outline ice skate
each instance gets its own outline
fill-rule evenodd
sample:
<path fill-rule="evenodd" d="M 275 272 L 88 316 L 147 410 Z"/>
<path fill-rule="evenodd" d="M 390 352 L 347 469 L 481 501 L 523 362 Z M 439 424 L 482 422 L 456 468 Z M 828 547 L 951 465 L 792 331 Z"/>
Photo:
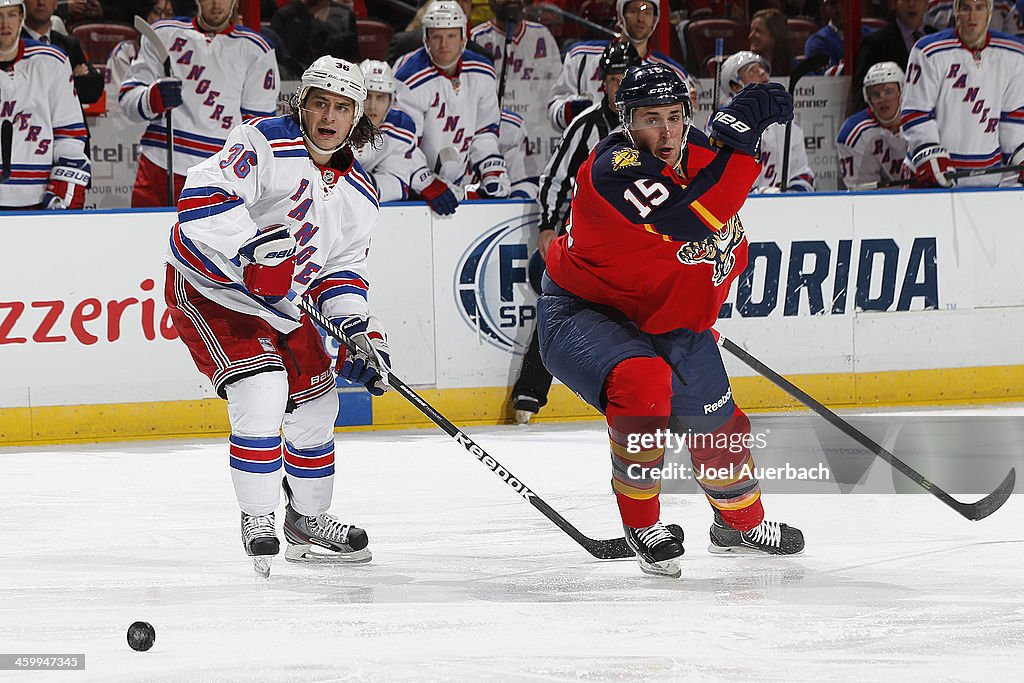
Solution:
<path fill-rule="evenodd" d="M 763 521 L 757 527 L 745 532 L 734 529 L 725 523 L 719 511 L 715 509 L 715 519 L 711 527 L 709 551 L 718 554 L 732 553 L 741 554 L 793 555 L 802 553 L 804 546 L 804 537 L 800 530 L 780 522 Z"/>
<path fill-rule="evenodd" d="M 368 537 L 364 530 L 353 525 L 340 523 L 336 517 L 324 513 L 314 516 L 304 516 L 295 511 L 291 505 L 291 491 L 285 478 L 283 485 L 288 499 L 284 529 L 287 546 L 285 553 L 285 559 L 290 562 L 313 563 L 367 563 L 373 558 L 368 547 Z"/>
<path fill-rule="evenodd" d="M 628 546 L 636 552 L 638 562 L 642 571 L 647 574 L 677 578 L 681 577 L 681 568 L 676 560 L 684 554 L 681 536 L 676 536 L 659 521 L 650 526 L 638 529 L 624 525 L 625 536 Z"/>
<path fill-rule="evenodd" d="M 273 511 L 267 515 L 250 515 L 242 511 L 241 516 L 241 528 L 243 547 L 246 553 L 252 558 L 255 572 L 264 578 L 269 577 L 272 557 L 279 553 L 280 547 L 279 540 L 276 535 L 275 518 Z"/>
<path fill-rule="evenodd" d="M 539 412 L 540 406 L 540 401 L 532 396 L 526 395 L 516 395 L 513 399 L 514 417 L 516 424 L 522 425 L 528 424 L 535 415 Z"/>

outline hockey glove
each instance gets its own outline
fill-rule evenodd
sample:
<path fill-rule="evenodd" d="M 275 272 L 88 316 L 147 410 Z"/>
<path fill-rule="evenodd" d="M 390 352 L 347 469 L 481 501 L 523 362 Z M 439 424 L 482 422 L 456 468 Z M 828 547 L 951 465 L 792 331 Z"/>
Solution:
<path fill-rule="evenodd" d="M 294 273 L 296 257 L 296 243 L 288 228 L 281 225 L 272 225 L 260 231 L 241 246 L 238 253 L 241 258 L 249 264 L 244 267 L 243 280 L 246 287 L 254 294 L 268 298 L 274 304 L 288 293 Z"/>
<path fill-rule="evenodd" d="M 50 178 L 45 190 L 41 206 L 45 210 L 80 209 L 84 208 L 85 193 L 91 178 L 91 165 L 88 159 L 71 159 L 64 157 L 59 157 L 51 169 Z"/>
<path fill-rule="evenodd" d="M 479 191 L 483 198 L 507 198 L 511 191 L 511 184 L 503 158 L 496 155 L 485 159 L 477 166 L 477 172 L 481 178 Z"/>
<path fill-rule="evenodd" d="M 774 123 L 785 123 L 793 119 L 793 99 L 781 84 L 771 82 L 749 84 L 715 114 L 712 124 L 712 139 L 716 144 L 729 146 L 743 153 L 755 156 L 761 135 L 768 126 Z"/>
<path fill-rule="evenodd" d="M 156 116 L 170 109 L 180 106 L 183 102 L 181 93 L 182 87 L 182 81 L 174 77 L 166 77 L 158 80 L 149 86 L 148 93 L 148 105 L 152 116 Z"/>
<path fill-rule="evenodd" d="M 374 317 L 351 316 L 332 320 L 356 347 L 356 351 L 351 351 L 344 345 L 340 345 L 336 366 L 338 377 L 353 383 L 364 385 L 368 392 L 375 396 L 381 396 L 389 389 L 384 377 L 391 369 L 390 351 L 386 335 L 379 321 Z"/>
<path fill-rule="evenodd" d="M 577 116 L 593 104 L 590 100 L 584 99 L 579 99 L 566 102 L 563 108 L 563 116 L 566 126 Z"/>
<path fill-rule="evenodd" d="M 956 182 L 955 178 L 947 177 L 946 172 L 952 169 L 952 163 L 946 150 L 937 144 L 929 144 L 915 153 L 911 161 L 917 181 L 925 187 L 936 187 L 951 188 L 955 186 Z"/>
<path fill-rule="evenodd" d="M 440 215 L 447 215 L 454 214 L 459 203 L 458 199 L 447 183 L 437 177 L 429 185 L 421 190 L 420 194 L 430 205 L 433 211 Z"/>

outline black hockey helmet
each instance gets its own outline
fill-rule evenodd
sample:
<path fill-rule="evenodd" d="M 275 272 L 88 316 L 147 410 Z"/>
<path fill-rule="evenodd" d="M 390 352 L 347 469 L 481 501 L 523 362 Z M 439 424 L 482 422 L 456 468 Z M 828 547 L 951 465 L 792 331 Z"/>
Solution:
<path fill-rule="evenodd" d="M 672 104 L 677 102 L 682 103 L 684 115 L 689 120 L 692 116 L 691 103 L 687 86 L 674 70 L 664 65 L 656 63 L 647 63 L 628 69 L 615 96 L 616 106 L 625 128 L 632 108 Z"/>
<path fill-rule="evenodd" d="M 602 79 L 608 75 L 623 74 L 631 67 L 639 66 L 642 62 L 633 44 L 628 41 L 618 42 L 612 41 L 604 48 L 598 67 L 598 73 Z"/>

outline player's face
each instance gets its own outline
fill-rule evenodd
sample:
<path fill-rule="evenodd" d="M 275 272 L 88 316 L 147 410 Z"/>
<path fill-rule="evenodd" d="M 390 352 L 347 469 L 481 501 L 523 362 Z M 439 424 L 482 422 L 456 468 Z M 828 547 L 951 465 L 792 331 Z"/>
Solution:
<path fill-rule="evenodd" d="M 890 121 L 900 113 L 900 88 L 899 84 L 892 82 L 870 86 L 867 91 L 868 97 L 868 103 L 877 118 L 882 121 Z"/>
<path fill-rule="evenodd" d="M 740 69 L 739 74 L 740 81 L 745 85 L 752 83 L 767 83 L 769 80 L 769 72 L 758 62 L 754 62 Z"/>
<path fill-rule="evenodd" d="M 750 51 L 764 55 L 770 53 L 774 45 L 774 43 L 763 19 L 759 17 L 751 21 L 750 31 L 748 35 L 749 47 Z"/>
<path fill-rule="evenodd" d="M 604 88 L 609 106 L 613 111 L 617 111 L 615 104 L 615 96 L 621 84 L 624 74 L 609 74 L 604 77 L 603 82 Z"/>
<path fill-rule="evenodd" d="M 20 7 L 5 7 L 0 9 L 0 51 L 5 52 L 10 52 L 18 42 L 22 21 L 22 11 Z"/>
<path fill-rule="evenodd" d="M 305 125 L 306 132 L 316 146 L 326 150 L 338 147 L 348 136 L 354 124 L 355 106 L 350 98 L 325 91 L 321 89 L 314 89 L 307 97 L 304 105 Z"/>
<path fill-rule="evenodd" d="M 628 35 L 636 40 L 646 40 L 653 32 L 656 22 L 656 11 L 653 3 L 640 0 L 635 0 L 626 5 L 623 9 L 623 21 L 625 30 Z"/>
<path fill-rule="evenodd" d="M 438 65 L 447 65 L 454 64 L 460 57 L 463 47 L 463 30 L 456 28 L 436 28 L 427 30 L 427 46 L 429 54 L 433 62 Z"/>
<path fill-rule="evenodd" d="M 25 7 L 28 19 L 34 23 L 38 23 L 48 21 L 53 13 L 56 11 L 57 4 L 57 0 L 26 0 Z"/>
<path fill-rule="evenodd" d="M 978 47 L 983 40 L 988 27 L 991 16 L 987 0 L 961 0 L 956 6 L 956 15 L 955 19 L 957 32 L 962 41 L 970 47 Z"/>
<path fill-rule="evenodd" d="M 392 95 L 387 93 L 372 91 L 368 91 L 366 99 L 364 103 L 364 110 L 365 114 L 375 126 L 379 127 L 383 121 L 391 105 Z"/>
<path fill-rule="evenodd" d="M 226 23 L 233 10 L 234 0 L 198 0 L 202 13 L 203 19 L 211 26 L 219 26 Z"/>
<path fill-rule="evenodd" d="M 895 12 L 897 19 L 905 25 L 913 29 L 919 28 L 923 22 L 924 14 L 927 4 L 927 0 L 896 0 L 895 7 Z"/>
<path fill-rule="evenodd" d="M 653 154 L 670 166 L 675 166 L 680 158 L 684 132 L 686 128 L 683 107 L 680 103 L 648 107 L 640 107 L 632 111 L 630 132 L 638 147 Z"/>

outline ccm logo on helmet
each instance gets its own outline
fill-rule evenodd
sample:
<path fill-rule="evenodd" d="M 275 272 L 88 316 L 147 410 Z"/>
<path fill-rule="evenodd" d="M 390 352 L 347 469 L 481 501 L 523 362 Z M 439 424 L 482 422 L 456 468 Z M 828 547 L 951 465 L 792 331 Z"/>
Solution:
<path fill-rule="evenodd" d="M 751 130 L 750 126 L 724 111 L 721 111 L 715 114 L 714 120 L 717 122 L 722 122 L 724 123 L 737 132 L 744 133 Z"/>

